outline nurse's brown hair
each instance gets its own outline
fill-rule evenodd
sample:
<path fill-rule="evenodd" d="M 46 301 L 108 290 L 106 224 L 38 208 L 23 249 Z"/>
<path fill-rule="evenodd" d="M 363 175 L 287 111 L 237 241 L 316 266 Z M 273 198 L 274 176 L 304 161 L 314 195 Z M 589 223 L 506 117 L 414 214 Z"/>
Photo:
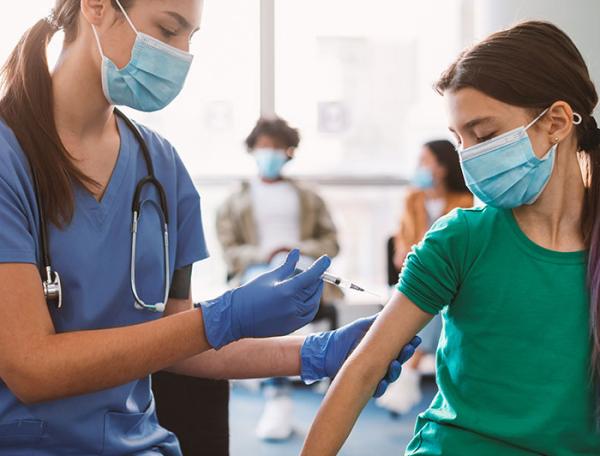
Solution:
<path fill-rule="evenodd" d="M 61 29 L 65 32 L 65 46 L 74 41 L 77 36 L 80 13 L 80 0 L 57 0 L 51 16 L 40 20 L 26 31 L 2 68 L 0 86 L 0 117 L 11 128 L 25 153 L 37 178 L 38 190 L 48 221 L 58 226 L 68 224 L 72 218 L 74 209 L 73 184 L 78 183 L 90 188 L 98 184 L 80 171 L 73 159 L 62 143 L 57 131 L 55 122 L 52 83 L 47 60 L 47 45 L 54 34 Z M 132 5 L 132 0 L 120 0 L 125 9 Z M 117 10 L 117 4 L 112 0 L 113 6 Z"/>
<path fill-rule="evenodd" d="M 561 30 L 550 22 L 530 21 L 496 33 L 464 52 L 443 74 L 436 85 L 438 92 L 455 91 L 468 87 L 476 89 L 493 98 L 511 105 L 529 109 L 537 115 L 557 101 L 566 101 L 582 118 L 582 123 L 576 127 L 578 147 L 586 161 L 586 186 L 581 230 L 589 251 L 588 262 L 588 283 L 590 290 L 590 329 L 592 346 L 591 373 L 597 384 L 600 377 L 600 131 L 593 116 L 593 111 L 598 102 L 598 95 L 583 57 L 571 39 Z"/>

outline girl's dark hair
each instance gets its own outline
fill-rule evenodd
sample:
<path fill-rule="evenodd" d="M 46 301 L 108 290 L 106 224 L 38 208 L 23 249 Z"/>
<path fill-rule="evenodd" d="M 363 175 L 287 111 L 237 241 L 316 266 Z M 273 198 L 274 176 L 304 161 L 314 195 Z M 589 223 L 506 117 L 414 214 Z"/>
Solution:
<path fill-rule="evenodd" d="M 432 152 L 438 162 L 446 171 L 445 181 L 446 189 L 451 192 L 466 193 L 470 193 L 465 183 L 464 177 L 461 170 L 459 158 L 454 145 L 449 140 L 433 140 L 423 145 Z"/>
<path fill-rule="evenodd" d="M 298 130 L 289 126 L 289 125 L 284 119 L 277 117 L 267 118 L 262 116 L 257 122 L 255 126 L 245 141 L 248 150 L 254 149 L 257 141 L 260 136 L 267 136 L 276 140 L 283 144 L 287 148 L 297 148 L 300 141 L 300 136 Z"/>
<path fill-rule="evenodd" d="M 37 179 L 38 190 L 48 221 L 58 226 L 63 226 L 71 221 L 74 210 L 74 199 L 72 186 L 74 182 L 87 186 L 98 186 L 96 182 L 81 172 L 74 162 L 73 158 L 63 145 L 57 131 L 54 114 L 53 86 L 46 55 L 48 42 L 59 29 L 65 30 L 65 45 L 73 41 L 77 37 L 80 8 L 80 0 L 57 0 L 52 14 L 49 18 L 40 20 L 28 30 L 24 34 L 4 65 L 1 72 L 0 118 L 11 128 L 31 164 L 32 170 Z M 125 8 L 129 7 L 133 0 L 120 0 Z M 115 0 L 112 7 L 117 8 Z"/>
<path fill-rule="evenodd" d="M 591 290 L 590 313 L 592 347 L 591 368 L 592 375 L 597 385 L 600 378 L 600 135 L 596 122 L 592 116 L 598 100 L 597 92 L 591 79 L 584 59 L 570 38 L 553 24 L 537 21 L 528 21 L 494 34 L 465 52 L 447 69 L 436 85 L 438 92 L 453 91 L 468 87 L 474 88 L 493 98 L 508 104 L 530 109 L 537 114 L 558 101 L 565 101 L 583 118 L 582 123 L 576 127 L 578 147 L 586 161 L 586 187 L 581 230 L 589 250 L 588 265 L 588 284 Z"/>

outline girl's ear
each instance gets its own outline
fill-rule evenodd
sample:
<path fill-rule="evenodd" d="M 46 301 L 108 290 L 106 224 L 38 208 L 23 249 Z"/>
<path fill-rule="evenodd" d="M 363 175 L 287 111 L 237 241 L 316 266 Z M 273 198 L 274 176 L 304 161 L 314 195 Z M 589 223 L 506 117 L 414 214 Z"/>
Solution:
<path fill-rule="evenodd" d="M 570 135 L 574 127 L 573 121 L 574 117 L 574 113 L 571 107 L 567 102 L 561 101 L 557 101 L 550 107 L 546 116 L 548 120 L 544 124 L 545 128 L 549 137 L 550 143 L 557 143 L 562 141 Z"/>

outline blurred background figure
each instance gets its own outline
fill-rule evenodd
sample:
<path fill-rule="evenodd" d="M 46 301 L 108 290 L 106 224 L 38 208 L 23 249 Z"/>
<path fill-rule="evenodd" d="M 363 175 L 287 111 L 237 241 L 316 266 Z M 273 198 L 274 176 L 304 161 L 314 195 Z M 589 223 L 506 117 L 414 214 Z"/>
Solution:
<path fill-rule="evenodd" d="M 280 117 L 260 118 L 246 140 L 247 151 L 255 158 L 258 173 L 255 177 L 242 183 L 241 188 L 228 197 L 218 211 L 217 220 L 217 235 L 221 244 L 227 265 L 228 279 L 233 285 L 245 283 L 274 266 L 280 264 L 291 249 L 299 248 L 302 256 L 298 267 L 306 268 L 317 258 L 323 255 L 335 257 L 339 251 L 336 229 L 325 203 L 318 194 L 295 181 L 284 177 L 282 172 L 287 163 L 292 160 L 300 141 L 300 133 Z M 266 401 L 263 414 L 258 422 L 256 433 L 259 438 L 267 440 L 286 440 L 293 434 L 293 406 L 290 380 L 282 377 L 264 381 L 263 388 Z M 327 320 L 331 328 L 337 327 L 337 314 L 333 303 L 343 297 L 338 289 L 328 285 L 324 292 L 320 309 L 315 320 Z"/>
<path fill-rule="evenodd" d="M 461 170 L 458 155 L 453 144 L 446 140 L 436 140 L 424 144 L 420 152 L 418 166 L 413 176 L 411 186 L 406 193 L 403 212 L 400 218 L 399 228 L 395 236 L 388 241 L 388 259 L 389 281 L 391 286 L 395 285 L 406 257 L 414 245 L 420 241 L 433 223 L 439 218 L 456 208 L 467 208 L 473 206 L 473 197 L 467 188 Z M 388 389 L 387 393 L 376 402 L 396 414 L 404 414 L 421 401 L 420 379 L 422 374 L 433 374 L 435 370 L 435 353 L 442 328 L 441 318 L 437 315 L 423 330 L 421 335 L 423 342 L 413 357 L 406 365 L 399 381 Z"/>

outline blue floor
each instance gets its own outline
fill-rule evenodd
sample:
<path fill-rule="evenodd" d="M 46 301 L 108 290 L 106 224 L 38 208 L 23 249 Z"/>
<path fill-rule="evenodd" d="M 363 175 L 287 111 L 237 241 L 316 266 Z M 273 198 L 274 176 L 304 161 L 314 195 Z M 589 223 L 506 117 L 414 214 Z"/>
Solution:
<path fill-rule="evenodd" d="M 262 395 L 258 392 L 251 392 L 237 385 L 232 391 L 230 406 L 231 448 L 231 456 L 297 456 L 300 451 L 304 438 L 315 415 L 323 396 L 303 387 L 294 388 L 295 424 L 297 431 L 291 440 L 284 443 L 268 443 L 258 440 L 254 434 L 254 428 L 262 411 L 263 403 Z M 371 401 L 362 414 L 345 446 L 339 454 L 343 456 L 363 456 L 368 454 L 382 456 L 403 455 L 406 446 L 412 436 L 416 415 L 427 407 L 435 393 L 435 386 L 432 381 L 424 381 L 423 386 L 424 400 L 408 415 L 393 419 L 389 413 L 378 407 Z"/>

